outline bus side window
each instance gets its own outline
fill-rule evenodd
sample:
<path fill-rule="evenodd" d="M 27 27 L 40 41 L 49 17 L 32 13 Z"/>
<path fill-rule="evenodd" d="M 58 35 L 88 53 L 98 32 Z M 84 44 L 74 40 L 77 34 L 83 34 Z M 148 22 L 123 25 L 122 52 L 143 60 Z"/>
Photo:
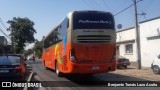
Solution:
<path fill-rule="evenodd" d="M 67 30 L 69 27 L 69 18 L 67 21 Z"/>
<path fill-rule="evenodd" d="M 65 37 L 67 33 L 68 23 L 68 18 L 65 18 L 61 23 L 59 26 L 61 26 L 61 28 L 58 28 L 58 41 L 56 42 L 58 42 L 62 41 L 64 37 Z"/>

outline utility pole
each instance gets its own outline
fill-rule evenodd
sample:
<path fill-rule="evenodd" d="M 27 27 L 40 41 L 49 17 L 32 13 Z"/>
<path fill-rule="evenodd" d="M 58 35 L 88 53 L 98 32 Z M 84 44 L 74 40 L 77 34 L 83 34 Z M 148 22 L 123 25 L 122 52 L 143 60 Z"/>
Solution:
<path fill-rule="evenodd" d="M 138 1 L 134 0 L 134 9 L 135 21 L 135 25 L 136 39 L 137 53 L 137 68 L 140 69 L 141 69 L 141 54 L 140 41 L 140 33 L 138 25 L 137 11 L 137 2 Z"/>
<path fill-rule="evenodd" d="M 13 40 L 13 36 L 12 33 L 13 35 L 13 30 L 11 30 L 11 51 L 13 55 L 14 53 L 14 45 Z"/>

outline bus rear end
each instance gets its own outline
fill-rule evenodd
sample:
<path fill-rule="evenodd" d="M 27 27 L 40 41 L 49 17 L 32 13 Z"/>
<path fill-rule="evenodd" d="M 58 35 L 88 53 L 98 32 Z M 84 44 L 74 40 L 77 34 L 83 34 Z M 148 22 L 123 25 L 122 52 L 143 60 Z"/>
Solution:
<path fill-rule="evenodd" d="M 72 15 L 72 21 L 71 38 L 71 42 L 70 59 L 71 62 L 68 63 L 68 72 L 73 73 L 100 73 L 104 72 L 115 71 L 116 69 L 116 62 L 115 58 L 116 52 L 115 54 L 116 42 L 116 35 L 114 23 L 114 19 L 112 14 L 107 12 L 93 11 L 74 11 Z"/>

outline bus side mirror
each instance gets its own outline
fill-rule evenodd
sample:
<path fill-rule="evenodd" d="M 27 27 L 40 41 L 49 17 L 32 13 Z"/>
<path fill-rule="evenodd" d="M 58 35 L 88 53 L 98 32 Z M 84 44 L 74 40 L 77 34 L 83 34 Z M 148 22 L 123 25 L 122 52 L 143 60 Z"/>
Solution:
<path fill-rule="evenodd" d="M 158 56 L 158 59 L 160 59 L 160 53 Z"/>
<path fill-rule="evenodd" d="M 122 24 L 118 24 L 117 27 L 119 29 L 123 28 L 122 27 Z"/>

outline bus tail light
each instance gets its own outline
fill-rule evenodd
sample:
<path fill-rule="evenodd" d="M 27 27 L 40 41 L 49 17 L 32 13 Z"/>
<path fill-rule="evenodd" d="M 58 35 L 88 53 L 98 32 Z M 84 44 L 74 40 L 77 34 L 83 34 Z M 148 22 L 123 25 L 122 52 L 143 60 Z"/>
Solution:
<path fill-rule="evenodd" d="M 77 62 L 75 56 L 75 51 L 76 50 L 72 49 L 70 51 L 70 60 L 73 62 Z"/>

